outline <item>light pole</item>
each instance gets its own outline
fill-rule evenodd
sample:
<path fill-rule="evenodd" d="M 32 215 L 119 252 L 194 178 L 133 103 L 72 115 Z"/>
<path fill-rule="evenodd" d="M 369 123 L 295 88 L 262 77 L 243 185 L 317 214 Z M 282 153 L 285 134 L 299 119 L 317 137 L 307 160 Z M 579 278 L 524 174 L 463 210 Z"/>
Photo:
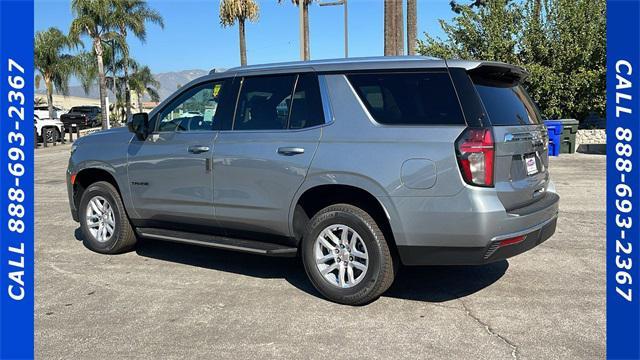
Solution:
<path fill-rule="evenodd" d="M 304 6 L 303 1 L 305 0 L 300 0 L 298 5 L 299 11 L 299 19 L 300 41 L 300 59 L 304 61 L 305 59 L 305 50 L 307 45 L 305 40 L 304 29 Z"/>
<path fill-rule="evenodd" d="M 337 0 L 339 1 L 325 2 L 321 2 L 320 1 L 319 6 L 334 6 L 343 5 L 344 7 L 344 50 L 345 58 L 348 58 L 348 9 L 347 0 Z"/>

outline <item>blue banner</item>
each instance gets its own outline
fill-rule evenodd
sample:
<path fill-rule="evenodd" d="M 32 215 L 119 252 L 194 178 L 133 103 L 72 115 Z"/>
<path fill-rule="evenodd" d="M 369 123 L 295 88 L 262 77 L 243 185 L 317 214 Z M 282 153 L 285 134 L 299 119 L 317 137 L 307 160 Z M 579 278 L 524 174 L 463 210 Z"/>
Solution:
<path fill-rule="evenodd" d="M 34 96 L 33 45 L 33 2 L 18 0 L 0 0 L 0 198 L 0 359 L 26 359 L 34 357 L 34 213 L 33 204 L 34 182 L 33 152 L 34 146 L 33 101 Z"/>
<path fill-rule="evenodd" d="M 640 201 L 640 146 L 640 110 L 639 105 L 640 91 L 640 0 L 627 0 L 625 1 L 608 1 L 607 8 L 607 183 L 607 357 L 611 359 L 640 359 L 640 354 L 640 241 Z"/>

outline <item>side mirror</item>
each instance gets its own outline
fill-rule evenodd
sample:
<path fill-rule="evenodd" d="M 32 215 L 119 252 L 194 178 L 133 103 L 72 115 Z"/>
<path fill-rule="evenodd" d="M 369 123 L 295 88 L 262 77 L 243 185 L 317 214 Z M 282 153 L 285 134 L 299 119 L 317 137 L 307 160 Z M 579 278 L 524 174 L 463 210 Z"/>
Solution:
<path fill-rule="evenodd" d="M 129 131 L 135 134 L 139 140 L 145 140 L 148 135 L 149 128 L 148 113 L 135 113 L 132 117 L 127 123 Z"/>

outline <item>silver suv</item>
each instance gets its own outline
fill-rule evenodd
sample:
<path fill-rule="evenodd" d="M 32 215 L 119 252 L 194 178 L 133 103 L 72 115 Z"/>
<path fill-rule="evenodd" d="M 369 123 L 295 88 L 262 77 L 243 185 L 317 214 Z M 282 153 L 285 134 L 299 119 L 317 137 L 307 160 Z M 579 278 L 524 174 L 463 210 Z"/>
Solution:
<path fill-rule="evenodd" d="M 243 67 L 204 76 L 183 87 L 148 114 L 135 114 L 126 128 L 111 129 L 83 137 L 74 144 L 68 168 L 68 195 L 73 218 L 80 222 L 86 246 L 101 253 L 116 253 L 131 249 L 138 237 L 186 243 L 273 256 L 300 256 L 311 282 L 325 297 L 343 304 L 364 304 L 377 298 L 391 285 L 399 265 L 480 264 L 497 261 L 527 251 L 549 238 L 555 231 L 559 198 L 548 174 L 547 135 L 538 110 L 520 84 L 527 72 L 517 66 L 483 61 L 449 61 L 419 57 L 314 61 Z"/>

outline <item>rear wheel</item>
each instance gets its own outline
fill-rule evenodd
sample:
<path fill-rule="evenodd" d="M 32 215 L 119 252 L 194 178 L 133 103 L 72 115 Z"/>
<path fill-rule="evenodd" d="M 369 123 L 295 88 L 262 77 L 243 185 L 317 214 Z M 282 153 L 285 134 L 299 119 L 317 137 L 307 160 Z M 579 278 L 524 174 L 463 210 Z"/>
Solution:
<path fill-rule="evenodd" d="M 100 181 L 90 185 L 83 193 L 80 201 L 79 212 L 81 227 L 84 237 L 84 243 L 90 249 L 100 253 L 110 254 L 121 253 L 132 249 L 136 242 L 136 236 L 126 214 L 124 207 L 117 190 L 112 184 L 104 181 Z"/>
<path fill-rule="evenodd" d="M 362 209 L 348 204 L 336 204 L 321 210 L 309 221 L 302 244 L 302 256 L 306 272 L 316 289 L 330 300 L 343 304 L 354 305 L 365 304 L 377 298 L 392 285 L 395 275 L 395 263 L 384 235 L 372 217 Z"/>
<path fill-rule="evenodd" d="M 60 135 L 59 131 L 55 128 L 47 128 L 43 129 L 44 134 L 43 135 L 44 139 L 49 143 L 55 143 L 60 139 Z"/>

